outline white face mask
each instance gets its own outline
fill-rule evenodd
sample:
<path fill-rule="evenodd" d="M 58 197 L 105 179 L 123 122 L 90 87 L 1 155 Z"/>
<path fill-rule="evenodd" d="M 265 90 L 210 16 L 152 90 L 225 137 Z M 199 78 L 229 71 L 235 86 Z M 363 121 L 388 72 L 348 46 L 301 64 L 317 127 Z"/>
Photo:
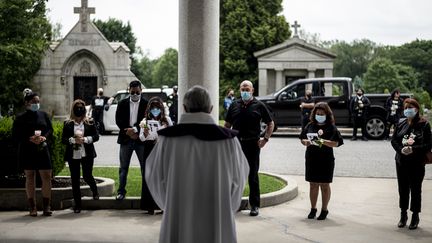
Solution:
<path fill-rule="evenodd" d="M 130 96 L 132 101 L 134 102 L 138 102 L 140 99 L 141 95 L 139 94 L 134 94 Z"/>

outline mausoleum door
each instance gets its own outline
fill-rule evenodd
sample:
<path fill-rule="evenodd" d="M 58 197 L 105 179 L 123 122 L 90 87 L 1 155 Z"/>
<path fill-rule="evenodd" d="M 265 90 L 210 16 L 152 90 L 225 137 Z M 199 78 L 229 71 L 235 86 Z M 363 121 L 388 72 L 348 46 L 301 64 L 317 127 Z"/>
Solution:
<path fill-rule="evenodd" d="M 90 105 L 93 97 L 96 95 L 97 91 L 97 77 L 95 76 L 74 76 L 74 100 L 77 99 L 81 99 L 85 101 L 86 105 Z"/>

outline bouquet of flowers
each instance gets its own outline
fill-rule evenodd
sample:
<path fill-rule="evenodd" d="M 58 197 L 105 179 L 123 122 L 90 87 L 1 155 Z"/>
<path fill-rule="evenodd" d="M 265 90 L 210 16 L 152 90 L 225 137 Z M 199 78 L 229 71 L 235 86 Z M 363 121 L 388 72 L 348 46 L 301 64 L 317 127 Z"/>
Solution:
<path fill-rule="evenodd" d="M 308 133 L 307 136 L 309 140 L 311 143 L 312 144 L 321 148 L 324 143 L 324 139 L 322 138 L 321 137 L 323 133 L 323 130 L 321 129 L 316 133 Z"/>
<path fill-rule="evenodd" d="M 78 129 L 75 131 L 74 138 L 82 137 L 83 135 L 83 131 L 80 129 Z M 81 146 L 80 144 L 75 144 L 77 143 L 73 144 L 73 149 L 76 150 L 80 150 Z"/>
<path fill-rule="evenodd" d="M 414 144 L 416 135 L 412 133 L 408 136 L 407 134 L 405 135 L 404 136 L 402 140 L 402 145 L 405 146 L 410 146 Z"/>
<path fill-rule="evenodd" d="M 144 119 L 140 122 L 139 126 L 142 128 L 148 128 L 147 122 L 146 118 L 142 118 Z"/>

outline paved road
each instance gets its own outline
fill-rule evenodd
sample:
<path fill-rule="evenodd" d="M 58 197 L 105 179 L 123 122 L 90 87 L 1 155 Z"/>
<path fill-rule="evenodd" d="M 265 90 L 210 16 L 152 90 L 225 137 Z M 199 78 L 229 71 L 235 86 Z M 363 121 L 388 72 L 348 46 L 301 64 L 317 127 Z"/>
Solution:
<path fill-rule="evenodd" d="M 377 141 L 371 140 L 366 142 L 362 141 L 351 141 L 346 137 L 343 146 L 335 149 L 336 164 L 335 171 L 335 176 L 362 177 L 385 178 L 394 178 L 396 175 L 394 161 L 394 151 L 389 141 Z M 261 170 L 279 174 L 294 175 L 304 175 L 304 157 L 305 147 L 301 145 L 298 139 L 294 137 L 272 137 L 261 153 Z M 116 143 L 117 135 L 109 135 L 101 137 L 100 141 L 95 144 L 98 155 L 95 161 L 95 166 L 118 166 L 119 145 Z M 432 179 L 432 166 L 428 165 L 425 178 Z M 134 153 L 131 163 L 132 166 L 140 166 Z"/>

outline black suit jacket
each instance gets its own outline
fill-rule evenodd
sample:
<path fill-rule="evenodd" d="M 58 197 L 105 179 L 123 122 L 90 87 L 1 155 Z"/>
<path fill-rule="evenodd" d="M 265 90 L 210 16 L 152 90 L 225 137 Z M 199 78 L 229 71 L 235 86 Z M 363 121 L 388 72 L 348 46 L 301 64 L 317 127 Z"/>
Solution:
<path fill-rule="evenodd" d="M 129 136 L 127 135 L 126 134 L 125 129 L 127 128 L 131 128 L 130 123 L 130 98 L 126 98 L 122 100 L 121 100 L 118 105 L 117 107 L 115 119 L 116 119 L 116 123 L 120 130 L 119 133 L 117 143 L 120 144 L 126 144 L 131 140 Z M 145 112 L 148 102 L 147 100 L 142 97 L 141 98 L 138 110 L 137 120 L 135 124 L 133 126 L 137 128 L 139 134 L 140 129 L 139 124 L 142 120 L 144 118 Z M 140 139 L 138 139 L 134 141 L 137 141 L 138 143 L 142 143 Z"/>
<path fill-rule="evenodd" d="M 74 122 L 72 121 L 65 121 L 63 129 L 62 139 L 62 143 L 66 145 L 66 150 L 64 158 L 66 162 L 72 160 L 73 154 L 73 144 L 69 144 L 69 138 L 73 137 L 74 135 Z M 93 142 L 89 144 L 85 143 L 84 144 L 85 151 L 86 155 L 86 157 L 90 157 L 95 158 L 96 156 L 96 152 L 93 143 L 99 140 L 99 135 L 96 127 L 93 121 L 89 124 L 84 123 L 84 135 L 85 137 L 90 136 L 93 138 Z"/>

